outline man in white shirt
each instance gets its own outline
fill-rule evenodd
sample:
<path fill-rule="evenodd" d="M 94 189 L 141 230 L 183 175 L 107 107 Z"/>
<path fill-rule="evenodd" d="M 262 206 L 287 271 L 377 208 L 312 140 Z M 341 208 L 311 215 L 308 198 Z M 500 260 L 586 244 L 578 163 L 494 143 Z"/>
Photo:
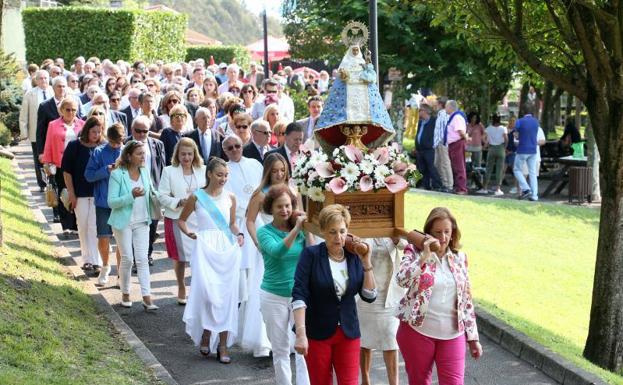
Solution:
<path fill-rule="evenodd" d="M 85 62 L 85 58 L 83 56 L 79 56 L 74 60 L 74 64 L 73 73 L 77 76 L 79 77 L 85 74 L 84 69 Z"/>
<path fill-rule="evenodd" d="M 319 96 L 312 96 L 308 98 L 307 103 L 309 115 L 307 118 L 296 121 L 304 130 L 304 141 L 314 136 L 313 135 L 313 131 L 317 120 L 321 114 L 323 109 L 323 99 Z"/>
<path fill-rule="evenodd" d="M 140 115 L 141 111 L 141 105 L 139 101 L 139 97 L 142 92 L 136 88 L 131 88 L 128 93 L 128 97 L 129 105 L 120 111 L 126 115 L 128 127 L 132 127 L 132 123 L 134 119 L 135 119 Z"/>
<path fill-rule="evenodd" d="M 22 89 L 25 95 L 30 89 L 34 88 L 33 87 L 32 82 L 35 77 L 36 73 L 39 69 L 39 65 L 33 63 L 27 66 L 28 77 L 25 78 L 22 83 Z"/>
<path fill-rule="evenodd" d="M 42 178 L 41 169 L 41 165 L 38 159 L 38 155 L 36 143 L 37 139 L 37 118 L 38 108 L 41 103 L 54 95 L 54 91 L 49 85 L 49 75 L 47 71 L 43 70 L 37 70 L 34 75 L 37 86 L 26 93 L 23 99 L 19 117 L 20 137 L 30 139 L 35 167 L 35 171 L 38 185 L 41 191 L 45 188 L 45 184 Z"/>
<path fill-rule="evenodd" d="M 291 176 L 292 172 L 300 154 L 300 147 L 303 143 L 303 136 L 304 138 L 303 128 L 297 122 L 292 122 L 286 126 L 284 145 L 268 153 L 278 153 L 284 157 L 288 162 L 289 175 Z"/>
<path fill-rule="evenodd" d="M 246 222 L 245 218 L 247 207 L 253 193 L 259 185 L 262 177 L 263 169 L 262 165 L 256 160 L 247 158 L 242 156 L 242 141 L 238 136 L 232 135 L 225 138 L 222 143 L 223 150 L 228 159 L 229 177 L 225 189 L 235 194 L 237 206 L 236 209 L 236 220 L 239 228 L 245 235 L 245 239 L 250 240 L 246 227 Z M 249 269 L 253 267 L 249 262 L 253 263 L 253 257 L 256 256 L 257 250 L 252 246 L 254 242 L 248 241 L 242 251 L 240 282 L 240 302 L 247 302 L 249 286 L 248 283 Z"/>
<path fill-rule="evenodd" d="M 238 92 L 238 95 L 234 94 L 238 97 L 243 84 L 238 78 L 239 76 L 239 66 L 234 63 L 227 66 L 226 74 L 227 80 L 221 84 L 218 88 L 218 93 L 219 95 L 225 92 L 231 92 L 230 89 L 233 88 L 237 88 Z"/>
<path fill-rule="evenodd" d="M 185 135 L 187 137 L 192 139 L 196 144 L 200 154 L 206 164 L 211 156 L 222 157 L 222 153 L 221 144 L 218 136 L 215 131 L 210 128 L 213 120 L 210 110 L 204 107 L 199 107 L 195 115 L 195 122 L 197 125 L 197 129 L 193 130 Z"/>

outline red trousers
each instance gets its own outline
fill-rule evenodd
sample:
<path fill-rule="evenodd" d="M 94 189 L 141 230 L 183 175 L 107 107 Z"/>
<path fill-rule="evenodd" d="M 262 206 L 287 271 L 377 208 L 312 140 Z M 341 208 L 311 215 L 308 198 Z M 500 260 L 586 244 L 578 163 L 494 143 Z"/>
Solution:
<path fill-rule="evenodd" d="M 335 370 L 336 375 L 339 385 L 358 385 L 359 376 L 360 354 L 360 338 L 350 339 L 345 336 L 340 326 L 338 326 L 334 335 L 327 339 L 323 340 L 308 339 L 309 346 L 307 356 L 305 357 L 310 381 L 310 385 L 333 385 L 333 370 Z"/>
<path fill-rule="evenodd" d="M 466 341 L 465 334 L 450 340 L 443 340 L 427 337 L 417 332 L 407 323 L 401 322 L 396 335 L 397 341 L 405 363 L 409 385 L 430 385 L 432 380 L 432 365 L 436 363 L 439 385 L 464 385 L 464 376 Z"/>
<path fill-rule="evenodd" d="M 454 192 L 467 192 L 467 183 L 465 159 L 465 141 L 466 140 L 462 139 L 458 141 L 448 145 L 448 152 L 451 164 L 453 174 L 454 182 Z"/>

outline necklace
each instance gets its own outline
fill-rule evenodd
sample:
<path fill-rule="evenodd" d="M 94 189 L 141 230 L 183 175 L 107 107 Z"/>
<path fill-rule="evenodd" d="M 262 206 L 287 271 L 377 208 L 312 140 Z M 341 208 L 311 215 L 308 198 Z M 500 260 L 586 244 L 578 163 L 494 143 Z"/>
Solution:
<path fill-rule="evenodd" d="M 188 180 L 186 175 L 183 174 L 183 178 L 187 186 L 187 194 L 189 194 L 193 192 L 193 182 L 195 178 L 194 173 L 194 172 L 190 174 L 190 180 Z M 192 172 L 192 169 L 191 170 Z"/>
<path fill-rule="evenodd" d="M 242 177 L 243 180 L 245 184 L 243 188 L 243 192 L 248 195 L 252 194 L 255 189 L 248 183 L 247 182 L 246 177 L 244 171 L 244 167 L 239 163 L 241 162 L 231 162 L 237 164 L 240 170 Z"/>
<path fill-rule="evenodd" d="M 332 256 L 330 252 L 328 250 L 328 255 L 331 260 L 335 262 L 339 263 L 345 260 L 345 257 L 343 248 L 340 248 L 340 255 L 341 256 L 337 257 Z"/>

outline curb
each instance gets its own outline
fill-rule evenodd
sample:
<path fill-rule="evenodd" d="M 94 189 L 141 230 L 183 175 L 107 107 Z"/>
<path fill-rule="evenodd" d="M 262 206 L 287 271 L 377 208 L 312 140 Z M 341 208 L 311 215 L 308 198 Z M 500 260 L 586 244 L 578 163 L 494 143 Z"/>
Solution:
<path fill-rule="evenodd" d="M 30 207 L 34 217 L 48 237 L 55 245 L 57 252 L 55 256 L 64 268 L 70 272 L 74 280 L 82 282 L 83 291 L 94 299 L 97 308 L 100 313 L 104 315 L 114 328 L 128 344 L 146 367 L 150 369 L 158 380 L 168 385 L 179 385 L 178 383 L 116 312 L 101 294 L 97 288 L 89 279 L 78 265 L 67 249 L 63 246 L 59 238 L 53 233 L 45 216 L 39 207 L 34 205 Z M 27 186 L 23 175 L 16 173 L 17 179 L 19 181 L 22 193 L 27 200 L 31 200 L 34 198 Z M 22 170 L 18 163 L 17 158 L 12 158 L 12 164 L 15 170 Z"/>
<path fill-rule="evenodd" d="M 510 326 L 495 317 L 478 306 L 476 312 L 479 331 L 488 337 L 503 348 L 538 369 L 558 383 L 564 385 L 608 385 L 603 380 L 579 367 L 557 354 L 539 344 L 526 335 L 514 329 Z"/>

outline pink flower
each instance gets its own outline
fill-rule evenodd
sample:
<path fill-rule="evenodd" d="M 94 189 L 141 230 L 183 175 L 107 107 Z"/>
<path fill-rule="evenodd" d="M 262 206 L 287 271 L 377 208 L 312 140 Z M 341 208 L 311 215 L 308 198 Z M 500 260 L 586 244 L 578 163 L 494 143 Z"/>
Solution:
<path fill-rule="evenodd" d="M 408 169 L 408 165 L 407 164 L 403 162 L 398 161 L 393 164 L 393 171 L 397 174 L 401 176 L 404 176 Z"/>
<path fill-rule="evenodd" d="M 346 191 L 348 187 L 346 182 L 344 179 L 340 178 L 333 178 L 328 184 L 331 191 L 335 194 L 340 194 Z"/>
<path fill-rule="evenodd" d="M 434 285 L 434 277 L 431 273 L 425 273 L 420 276 L 419 285 L 419 290 L 421 291 L 426 290 Z"/>
<path fill-rule="evenodd" d="M 392 174 L 394 175 L 387 176 L 384 181 L 388 190 L 393 193 L 396 193 L 401 191 L 407 188 L 408 186 L 407 182 L 406 181 L 402 176 L 396 174 Z"/>
<path fill-rule="evenodd" d="M 373 156 L 379 163 L 383 165 L 386 164 L 389 160 L 389 151 L 387 147 L 379 147 L 373 152 Z"/>
<path fill-rule="evenodd" d="M 344 152 L 347 158 L 351 161 L 357 163 L 361 162 L 362 159 L 363 161 L 363 154 L 361 150 L 352 145 L 348 145 L 344 147 Z"/>
<path fill-rule="evenodd" d="M 316 163 L 315 168 L 316 171 L 321 177 L 326 178 L 332 177 L 335 175 L 335 171 L 331 163 L 329 162 L 321 162 L 317 164 Z"/>
<path fill-rule="evenodd" d="M 395 151 L 400 152 L 398 153 L 402 152 L 402 146 L 397 142 L 392 142 L 391 146 L 393 147 Z"/>
<path fill-rule="evenodd" d="M 372 190 L 373 186 L 373 181 L 371 177 L 367 175 L 364 175 L 360 180 L 360 189 L 362 192 L 366 192 Z"/>

